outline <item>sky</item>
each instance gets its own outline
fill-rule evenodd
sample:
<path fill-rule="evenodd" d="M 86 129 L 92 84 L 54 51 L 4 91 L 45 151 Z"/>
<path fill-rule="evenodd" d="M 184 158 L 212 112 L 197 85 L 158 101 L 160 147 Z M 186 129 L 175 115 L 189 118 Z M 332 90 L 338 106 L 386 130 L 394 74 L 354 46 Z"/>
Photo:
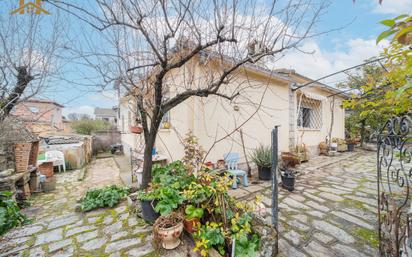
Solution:
<path fill-rule="evenodd" d="M 316 31 L 332 31 L 317 37 L 309 39 L 302 44 L 301 49 L 312 54 L 307 54 L 297 51 L 287 52 L 285 56 L 276 63 L 277 68 L 286 68 L 293 69 L 306 76 L 315 79 L 342 69 L 359 64 L 367 59 L 378 55 L 385 43 L 376 46 L 376 37 L 386 28 L 378 22 L 405 13 L 412 13 L 412 0 L 386 0 L 380 5 L 378 0 L 357 0 L 354 4 L 353 0 L 331 0 L 331 5 L 316 26 Z M 66 115 L 72 112 L 92 114 L 95 107 L 111 107 L 117 105 L 116 93 L 112 91 L 99 92 L 61 81 L 57 85 L 58 90 L 47 92 L 39 97 L 52 99 L 66 106 L 62 114 Z M 328 79 L 323 82 L 333 86 L 342 80 L 342 75 Z M 74 28 L 80 32 L 84 28 Z"/>

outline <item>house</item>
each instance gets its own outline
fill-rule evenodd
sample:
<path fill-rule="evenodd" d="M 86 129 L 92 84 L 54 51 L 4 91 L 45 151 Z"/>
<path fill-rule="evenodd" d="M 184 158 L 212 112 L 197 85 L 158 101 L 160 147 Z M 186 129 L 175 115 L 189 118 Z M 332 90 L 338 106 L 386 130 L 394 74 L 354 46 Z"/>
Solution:
<path fill-rule="evenodd" d="M 164 119 L 168 125 L 159 130 L 155 145 L 158 152 L 167 156 L 172 160 L 180 159 L 184 154 L 182 139 L 188 131 L 192 131 L 199 139 L 200 144 L 208 153 L 206 160 L 215 162 L 223 157 L 224 153 L 231 152 L 238 152 L 245 158 L 239 128 L 242 129 L 245 148 L 248 155 L 260 144 L 271 145 L 271 131 L 275 125 L 279 125 L 279 151 L 290 151 L 304 144 L 311 154 L 317 154 L 319 143 L 329 137 L 345 138 L 344 119 L 346 114 L 341 101 L 349 97 L 333 87 L 317 82 L 303 87 L 298 86 L 314 81 L 292 70 L 269 70 L 258 64 L 248 64 L 237 70 L 227 84 L 222 86 L 223 92 L 234 92 L 238 87 L 243 87 L 239 96 L 230 101 L 217 96 L 202 97 L 191 97 L 167 113 Z M 137 109 L 132 97 L 127 95 L 120 99 L 118 128 L 121 133 L 122 142 L 125 154 L 129 154 L 129 149 L 139 148 L 144 142 L 142 134 L 131 134 L 128 127 L 136 124 L 138 117 L 133 110 Z M 190 74 L 193 86 L 204 81 L 205 73 L 211 74 L 219 72 L 219 66 L 209 62 L 202 61 L 202 57 L 197 57 L 172 75 L 174 85 L 182 85 L 189 79 L 183 78 L 179 74 Z M 174 88 L 179 86 L 170 86 L 170 95 L 175 94 Z"/>
<path fill-rule="evenodd" d="M 46 134 L 53 132 L 62 131 L 64 128 L 62 116 L 62 110 L 64 106 L 51 100 L 43 99 L 32 99 L 21 102 L 14 107 L 12 114 L 25 122 L 26 126 L 34 133 L 38 135 Z"/>
<path fill-rule="evenodd" d="M 115 108 L 100 108 L 96 107 L 94 111 L 95 119 L 98 120 L 104 120 L 109 122 L 114 125 L 118 124 L 117 123 L 117 113 Z"/>
<path fill-rule="evenodd" d="M 35 13 L 36 15 L 43 14 L 50 14 L 48 11 L 41 7 L 42 3 L 42 0 L 35 0 L 35 2 L 30 1 L 27 3 L 25 3 L 25 0 L 19 0 L 19 7 L 11 12 L 11 14 L 15 14 L 19 13 L 20 14 L 31 13 Z"/>

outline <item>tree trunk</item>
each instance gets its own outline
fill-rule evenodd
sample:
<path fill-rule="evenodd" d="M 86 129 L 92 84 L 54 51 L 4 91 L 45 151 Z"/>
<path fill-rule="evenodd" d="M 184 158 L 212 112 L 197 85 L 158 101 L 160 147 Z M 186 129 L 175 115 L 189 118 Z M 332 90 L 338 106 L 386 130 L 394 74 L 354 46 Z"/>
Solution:
<path fill-rule="evenodd" d="M 27 67 L 23 66 L 17 68 L 17 82 L 13 89 L 10 93 L 8 97 L 5 99 L 0 100 L 0 122 L 3 122 L 4 120 L 9 114 L 20 98 L 24 92 L 29 83 L 34 79 L 34 77 L 30 75 L 28 70 Z"/>
<path fill-rule="evenodd" d="M 142 184 L 142 188 L 147 188 L 147 187 L 151 181 L 152 177 L 151 171 L 152 169 L 152 151 L 154 146 L 156 135 L 148 135 L 148 140 L 147 138 L 144 150 L 144 154 L 143 173 Z"/>
<path fill-rule="evenodd" d="M 160 117 L 160 121 L 154 121 L 148 134 L 146 135 L 145 133 L 145 142 L 144 157 L 142 183 L 142 187 L 143 189 L 147 188 L 152 179 L 152 163 L 153 165 L 152 157 L 152 153 L 160 124 L 161 119 Z"/>

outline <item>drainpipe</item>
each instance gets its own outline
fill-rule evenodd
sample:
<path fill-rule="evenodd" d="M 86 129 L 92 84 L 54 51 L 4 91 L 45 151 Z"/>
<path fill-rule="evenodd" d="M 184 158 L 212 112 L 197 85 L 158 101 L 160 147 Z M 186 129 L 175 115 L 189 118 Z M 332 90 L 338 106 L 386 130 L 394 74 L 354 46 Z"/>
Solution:
<path fill-rule="evenodd" d="M 296 143 L 296 135 L 297 131 L 296 126 L 296 116 L 295 95 L 295 91 L 293 90 L 296 86 L 296 82 L 295 84 L 294 82 L 289 84 L 289 133 L 289 151 L 293 151 L 294 148 Z"/>

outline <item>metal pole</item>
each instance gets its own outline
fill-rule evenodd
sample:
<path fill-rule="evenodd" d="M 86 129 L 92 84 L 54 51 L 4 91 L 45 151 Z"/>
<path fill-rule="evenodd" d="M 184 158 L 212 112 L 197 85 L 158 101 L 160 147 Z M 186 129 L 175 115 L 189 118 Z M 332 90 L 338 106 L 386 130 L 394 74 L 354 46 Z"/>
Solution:
<path fill-rule="evenodd" d="M 277 178 L 278 156 L 278 127 L 280 126 L 275 126 L 275 127 L 272 131 L 272 163 L 271 167 L 272 179 L 272 223 L 276 230 L 277 232 L 278 230 L 278 185 Z"/>

